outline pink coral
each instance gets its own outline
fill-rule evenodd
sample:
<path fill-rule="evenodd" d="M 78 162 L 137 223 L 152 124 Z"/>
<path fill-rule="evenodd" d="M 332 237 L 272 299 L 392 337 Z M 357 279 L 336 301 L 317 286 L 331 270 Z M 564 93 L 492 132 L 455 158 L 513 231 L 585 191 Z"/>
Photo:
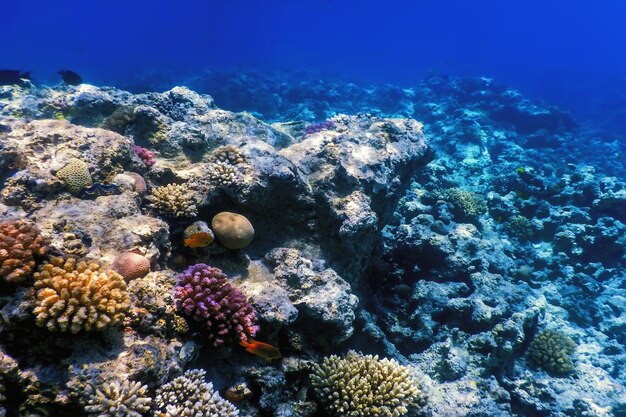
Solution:
<path fill-rule="evenodd" d="M 138 145 L 133 145 L 133 149 L 134 151 L 137 155 L 148 168 L 152 166 L 156 163 L 156 158 L 154 153 L 149 150 Z"/>
<path fill-rule="evenodd" d="M 259 329 L 255 310 L 240 291 L 228 283 L 228 278 L 220 269 L 201 264 L 191 266 L 179 275 L 178 282 L 174 290 L 177 308 L 196 321 L 202 322 L 208 330 L 209 342 L 216 347 L 221 345 L 227 341 L 234 340 L 239 341 L 254 337 Z"/>
<path fill-rule="evenodd" d="M 150 272 L 150 261 L 144 256 L 138 253 L 132 252 L 123 252 L 118 255 L 111 266 L 111 268 L 122 276 L 126 282 L 128 282 L 134 279 L 140 278 L 146 275 Z"/>

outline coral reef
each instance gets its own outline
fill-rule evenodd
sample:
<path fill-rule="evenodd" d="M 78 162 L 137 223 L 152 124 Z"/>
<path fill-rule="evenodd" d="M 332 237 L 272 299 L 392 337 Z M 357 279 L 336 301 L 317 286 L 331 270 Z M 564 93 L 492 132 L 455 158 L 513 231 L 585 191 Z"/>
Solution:
<path fill-rule="evenodd" d="M 150 410 L 152 402 L 151 398 L 147 396 L 147 386 L 143 385 L 139 382 L 132 382 L 126 379 L 122 381 L 117 380 L 97 387 L 92 387 L 92 392 L 89 396 L 88 404 L 84 410 L 89 413 L 89 417 L 140 417 Z"/>
<path fill-rule="evenodd" d="M 195 321 L 202 322 L 207 331 L 206 337 L 212 346 L 219 346 L 230 340 L 246 340 L 254 336 L 259 328 L 256 322 L 256 312 L 242 293 L 228 282 L 228 277 L 219 269 L 202 264 L 197 264 L 190 267 L 179 275 L 178 281 L 174 291 L 177 308 Z"/>
<path fill-rule="evenodd" d="M 384 359 L 380 360 L 377 356 L 362 355 L 350 350 L 343 358 L 333 355 L 324 358 L 320 364 L 315 364 L 311 378 L 312 385 L 328 412 L 339 417 L 398 417 L 407 414 L 411 408 L 419 406 L 423 401 L 422 395 L 417 382 L 411 375 L 411 371 L 394 360 Z"/>
<path fill-rule="evenodd" d="M 194 195 L 187 184 L 170 184 L 163 186 L 153 188 L 151 195 L 148 197 L 152 207 L 164 215 L 170 217 L 195 217 L 197 214 L 197 207 L 194 200 Z"/>
<path fill-rule="evenodd" d="M 576 343 L 568 336 L 554 330 L 548 329 L 544 329 L 533 338 L 528 350 L 528 358 L 538 367 L 556 375 L 566 375 L 574 371 L 575 368 L 571 356 L 576 351 Z"/>
<path fill-rule="evenodd" d="M 450 188 L 441 193 L 441 197 L 448 202 L 452 203 L 457 213 L 466 218 L 478 216 L 484 214 L 487 210 L 486 203 L 483 198 L 474 192 L 466 189 L 458 188 Z"/>
<path fill-rule="evenodd" d="M 130 301 L 126 289 L 126 285 L 122 277 L 114 271 L 101 270 L 100 265 L 92 262 L 78 261 L 74 258 L 64 259 L 60 257 L 52 257 L 49 262 L 44 263 L 34 275 L 37 302 L 33 311 L 38 326 L 54 331 L 77 333 L 82 330 L 102 330 L 110 326 L 121 324 L 130 306 Z"/>
<path fill-rule="evenodd" d="M 150 261 L 144 256 L 138 253 L 132 252 L 123 252 L 117 256 L 111 266 L 112 269 L 123 277 L 126 282 L 142 277 L 149 273 L 151 268 Z"/>
<path fill-rule="evenodd" d="M 31 276 L 35 268 L 37 260 L 47 253 L 47 241 L 40 233 L 38 229 L 35 225 L 25 221 L 18 220 L 16 221 L 6 221 L 0 222 L 0 276 L 5 282 L 14 283 L 22 282 L 27 278 Z"/>
<path fill-rule="evenodd" d="M 156 162 L 156 158 L 154 153 L 149 150 L 138 145 L 133 145 L 133 150 L 146 167 L 151 168 Z"/>
<path fill-rule="evenodd" d="M 56 175 L 65 185 L 70 192 L 77 193 L 87 187 L 92 186 L 92 178 L 87 164 L 79 159 L 73 157 L 64 167 L 57 171 Z"/>
<path fill-rule="evenodd" d="M 251 223 L 246 217 L 236 213 L 228 212 L 220 212 L 213 217 L 211 224 L 212 229 L 219 242 L 228 249 L 242 249 L 249 245 L 254 238 L 254 229 Z"/>
<path fill-rule="evenodd" d="M 239 411 L 230 402 L 223 399 L 218 392 L 213 389 L 212 383 L 205 382 L 206 371 L 198 369 L 187 370 L 183 375 L 160 387 L 157 391 L 155 399 L 156 411 L 156 415 L 164 417 L 239 417 Z"/>

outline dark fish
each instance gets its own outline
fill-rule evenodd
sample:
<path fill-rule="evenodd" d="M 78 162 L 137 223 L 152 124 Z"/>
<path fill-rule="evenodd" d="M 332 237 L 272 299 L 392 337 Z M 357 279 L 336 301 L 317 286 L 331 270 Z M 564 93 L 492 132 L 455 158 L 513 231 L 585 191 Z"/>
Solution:
<path fill-rule="evenodd" d="M 4 69 L 0 69 L 0 85 L 13 85 L 15 84 L 20 85 L 24 84 L 24 79 L 30 79 L 30 71 L 22 72 L 24 71 L 16 70 Z"/>
<path fill-rule="evenodd" d="M 62 79 L 66 84 L 71 85 L 79 85 L 83 83 L 81 76 L 75 72 L 70 70 L 61 70 L 57 72 L 61 75 Z"/>

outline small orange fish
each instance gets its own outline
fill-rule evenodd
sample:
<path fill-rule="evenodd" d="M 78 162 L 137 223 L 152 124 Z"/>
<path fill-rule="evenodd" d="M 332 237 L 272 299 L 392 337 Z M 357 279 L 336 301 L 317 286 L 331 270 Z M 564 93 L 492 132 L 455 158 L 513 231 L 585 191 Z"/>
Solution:
<path fill-rule="evenodd" d="M 194 248 L 205 247 L 212 243 L 214 237 L 210 233 L 204 232 L 200 232 L 191 235 L 187 238 L 184 239 L 184 246 Z"/>
<path fill-rule="evenodd" d="M 241 346 L 245 347 L 247 352 L 254 354 L 269 362 L 274 359 L 278 359 L 281 358 L 281 354 L 279 350 L 275 347 L 269 344 L 257 341 L 253 339 L 249 339 L 248 341 L 242 340 L 239 342 Z"/>

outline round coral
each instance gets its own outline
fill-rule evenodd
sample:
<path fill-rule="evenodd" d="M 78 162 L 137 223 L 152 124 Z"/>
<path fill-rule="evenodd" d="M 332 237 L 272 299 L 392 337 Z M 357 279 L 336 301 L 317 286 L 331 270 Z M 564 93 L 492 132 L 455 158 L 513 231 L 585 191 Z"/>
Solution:
<path fill-rule="evenodd" d="M 203 323 L 207 329 L 209 342 L 214 346 L 219 346 L 230 340 L 240 341 L 253 337 L 259 329 L 255 310 L 240 291 L 228 283 L 228 278 L 220 269 L 201 264 L 191 266 L 179 275 L 178 282 L 174 290 L 177 308 L 196 321 Z"/>
<path fill-rule="evenodd" d="M 254 238 L 254 228 L 248 219 L 240 214 L 229 212 L 221 212 L 213 217 L 211 226 L 217 238 L 222 245 L 228 249 L 240 249 L 244 248 L 250 244 Z"/>
<path fill-rule="evenodd" d="M 60 257 L 52 257 L 50 261 L 41 265 L 38 272 L 34 274 L 36 295 L 36 305 L 33 312 L 36 317 L 36 324 L 51 331 L 56 331 L 77 333 L 81 330 L 102 330 L 111 325 L 116 325 L 122 322 L 130 306 L 130 300 L 124 280 L 118 273 L 110 270 L 102 270 L 99 264 L 79 261 L 74 258 L 64 259 Z"/>
<path fill-rule="evenodd" d="M 133 252 L 123 252 L 118 255 L 111 266 L 111 268 L 122 276 L 126 282 L 128 282 L 134 279 L 140 278 L 148 274 L 151 268 L 150 261 L 143 255 Z"/>
<path fill-rule="evenodd" d="M 73 157 L 65 166 L 56 173 L 56 175 L 66 186 L 71 193 L 79 193 L 82 189 L 92 185 L 92 179 L 87 164 L 81 160 Z"/>
<path fill-rule="evenodd" d="M 9 283 L 19 283 L 31 276 L 35 268 L 37 258 L 43 256 L 47 251 L 47 241 L 40 233 L 39 229 L 31 223 L 20 220 L 15 221 L 6 221 L 0 223 L 0 278 Z"/>

